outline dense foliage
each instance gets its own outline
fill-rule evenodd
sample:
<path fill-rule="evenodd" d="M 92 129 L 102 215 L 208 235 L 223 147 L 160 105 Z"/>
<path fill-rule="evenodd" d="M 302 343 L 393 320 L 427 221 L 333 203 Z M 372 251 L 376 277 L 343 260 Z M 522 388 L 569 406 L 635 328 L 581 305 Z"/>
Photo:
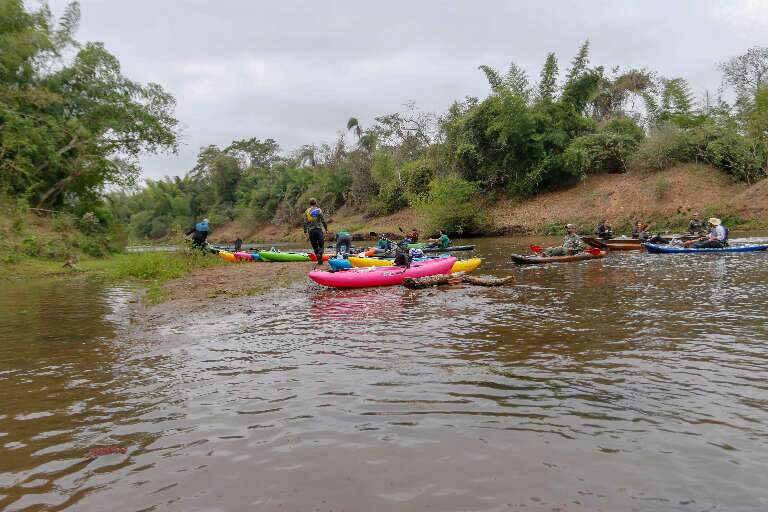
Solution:
<path fill-rule="evenodd" d="M 286 154 L 273 139 L 245 138 L 224 147 L 201 147 L 196 165 L 184 176 L 148 182 L 137 188 L 138 156 L 145 151 L 176 150 L 174 99 L 157 84 L 139 84 L 123 76 L 118 61 L 99 43 L 78 44 L 73 37 L 79 18 L 79 5 L 73 2 L 57 22 L 45 5 L 37 11 L 26 10 L 22 0 L 0 0 L 0 191 L 30 206 L 68 211 L 78 223 L 89 213 L 103 225 L 126 225 L 133 236 L 160 238 L 186 229 L 198 218 L 207 215 L 215 226 L 233 219 L 252 224 L 267 222 L 296 226 L 309 197 L 316 197 L 328 214 L 342 208 L 374 215 L 390 214 L 411 205 L 428 213 L 432 227 L 443 227 L 458 234 L 483 228 L 487 202 L 497 196 L 524 197 L 575 182 L 592 173 L 623 172 L 633 168 L 661 169 L 679 162 L 704 162 L 718 167 L 735 179 L 750 182 L 765 178 L 768 155 L 768 48 L 754 48 L 721 64 L 724 88 L 720 97 L 697 100 L 683 77 L 661 77 L 646 69 L 607 68 L 590 64 L 589 41 L 583 44 L 562 74 L 556 54 L 548 54 L 535 83 L 513 62 L 505 74 L 482 64 L 490 89 L 486 99 L 470 97 L 454 103 L 442 116 L 427 114 L 408 104 L 404 112 L 379 116 L 367 127 L 353 116 L 335 143 L 321 146 L 310 144 Z M 104 193 L 114 185 L 122 186 L 121 192 Z"/>
<path fill-rule="evenodd" d="M 139 175 L 138 157 L 141 152 L 176 148 L 174 98 L 156 84 L 142 85 L 125 77 L 116 58 L 99 43 L 78 44 L 72 37 L 79 21 L 79 6 L 76 2 L 69 5 L 57 23 L 46 5 L 32 12 L 25 10 L 22 0 L 0 0 L 0 188 L 41 208 L 74 208 L 86 212 L 99 202 L 106 184 L 132 184 Z"/>

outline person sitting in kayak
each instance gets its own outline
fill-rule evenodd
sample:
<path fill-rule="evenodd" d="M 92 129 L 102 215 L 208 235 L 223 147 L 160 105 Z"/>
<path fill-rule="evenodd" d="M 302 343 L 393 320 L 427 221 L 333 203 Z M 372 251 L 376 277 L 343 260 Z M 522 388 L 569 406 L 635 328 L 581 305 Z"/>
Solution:
<path fill-rule="evenodd" d="M 343 230 L 336 233 L 336 246 L 335 246 L 337 255 L 342 255 L 351 252 L 352 246 L 352 238 L 350 233 Z"/>
<path fill-rule="evenodd" d="M 428 243 L 427 248 L 434 248 L 447 249 L 450 245 L 450 240 L 443 230 L 439 230 L 439 237 L 436 239 L 430 239 L 426 242 Z"/>
<path fill-rule="evenodd" d="M 729 230 L 723 225 L 721 219 L 716 218 L 712 218 L 708 219 L 710 230 L 709 234 L 696 240 L 686 242 L 685 246 L 699 249 L 704 248 L 722 248 L 728 245 Z"/>
<path fill-rule="evenodd" d="M 396 245 L 394 263 L 395 266 L 402 266 L 409 267 L 411 262 L 410 252 L 408 248 L 407 238 Z"/>
<path fill-rule="evenodd" d="M 598 225 L 595 232 L 598 238 L 605 239 L 609 239 L 613 237 L 612 226 L 608 223 L 607 219 L 602 219 Z"/>
<path fill-rule="evenodd" d="M 321 209 L 317 206 L 317 202 L 315 198 L 309 199 L 309 207 L 305 210 L 303 218 L 303 225 L 304 233 L 308 234 L 310 242 L 317 260 L 317 265 L 323 265 L 324 241 L 324 234 L 328 228 Z"/>
<path fill-rule="evenodd" d="M 689 221 L 688 226 L 688 232 L 693 235 L 700 235 L 706 232 L 704 223 L 700 220 L 698 211 L 693 213 L 693 218 Z"/>
<path fill-rule="evenodd" d="M 193 226 L 192 229 L 186 232 L 186 236 L 192 235 L 193 248 L 197 248 L 202 249 L 205 245 L 208 234 L 210 229 L 209 222 L 209 218 L 205 218 Z"/>
<path fill-rule="evenodd" d="M 642 241 L 646 240 L 650 238 L 650 234 L 648 230 L 650 226 L 641 220 L 637 220 L 634 225 L 632 231 L 632 237 L 639 239 Z"/>
<path fill-rule="evenodd" d="M 380 234 L 377 243 L 377 249 L 381 249 L 386 250 L 390 248 L 390 242 L 388 238 L 387 238 L 385 234 Z"/>
<path fill-rule="evenodd" d="M 545 248 L 542 252 L 545 256 L 564 256 L 577 254 L 583 252 L 585 248 L 580 236 L 577 233 L 577 227 L 573 224 L 567 224 L 566 228 L 567 234 L 563 242 L 562 246 Z"/>

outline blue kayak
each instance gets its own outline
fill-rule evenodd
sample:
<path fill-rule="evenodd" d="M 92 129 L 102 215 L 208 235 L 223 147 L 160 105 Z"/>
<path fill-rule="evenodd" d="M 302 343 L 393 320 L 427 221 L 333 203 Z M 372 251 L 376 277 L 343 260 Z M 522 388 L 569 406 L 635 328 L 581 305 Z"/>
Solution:
<path fill-rule="evenodd" d="M 764 251 L 768 250 L 768 244 L 745 245 L 737 246 L 730 246 L 722 248 L 693 248 L 677 247 L 665 245 L 660 245 L 647 243 L 643 245 L 649 253 L 679 254 L 698 253 L 738 253 Z"/>

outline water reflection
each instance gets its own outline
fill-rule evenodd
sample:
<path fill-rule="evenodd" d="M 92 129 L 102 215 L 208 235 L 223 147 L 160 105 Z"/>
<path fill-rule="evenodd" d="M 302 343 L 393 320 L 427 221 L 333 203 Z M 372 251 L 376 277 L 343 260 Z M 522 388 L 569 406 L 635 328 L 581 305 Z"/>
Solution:
<path fill-rule="evenodd" d="M 15 290 L 1 298 L 0 428 L 0 508 L 103 510 L 108 508 L 174 510 L 399 510 L 601 510 L 761 510 L 768 507 L 767 452 L 768 266 L 765 254 L 684 258 L 631 253 L 610 255 L 603 260 L 545 267 L 514 268 L 506 255 L 528 245 L 528 240 L 477 240 L 487 274 L 516 274 L 516 286 L 490 289 L 463 285 L 415 292 L 401 288 L 333 291 L 307 284 L 251 300 L 245 308 L 130 336 L 120 327 L 128 292 L 84 284 Z M 129 453 L 84 461 L 85 447 L 113 444 L 127 446 Z"/>

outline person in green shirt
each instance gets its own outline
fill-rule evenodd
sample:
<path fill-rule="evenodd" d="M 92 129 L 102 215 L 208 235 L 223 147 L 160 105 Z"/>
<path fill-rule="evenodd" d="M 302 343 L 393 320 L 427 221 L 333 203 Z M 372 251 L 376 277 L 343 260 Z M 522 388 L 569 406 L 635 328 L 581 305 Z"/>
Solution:
<path fill-rule="evenodd" d="M 442 249 L 447 249 L 450 245 L 450 239 L 444 231 L 440 229 L 439 233 L 439 237 L 436 239 L 428 239 L 428 247 L 436 247 Z"/>

